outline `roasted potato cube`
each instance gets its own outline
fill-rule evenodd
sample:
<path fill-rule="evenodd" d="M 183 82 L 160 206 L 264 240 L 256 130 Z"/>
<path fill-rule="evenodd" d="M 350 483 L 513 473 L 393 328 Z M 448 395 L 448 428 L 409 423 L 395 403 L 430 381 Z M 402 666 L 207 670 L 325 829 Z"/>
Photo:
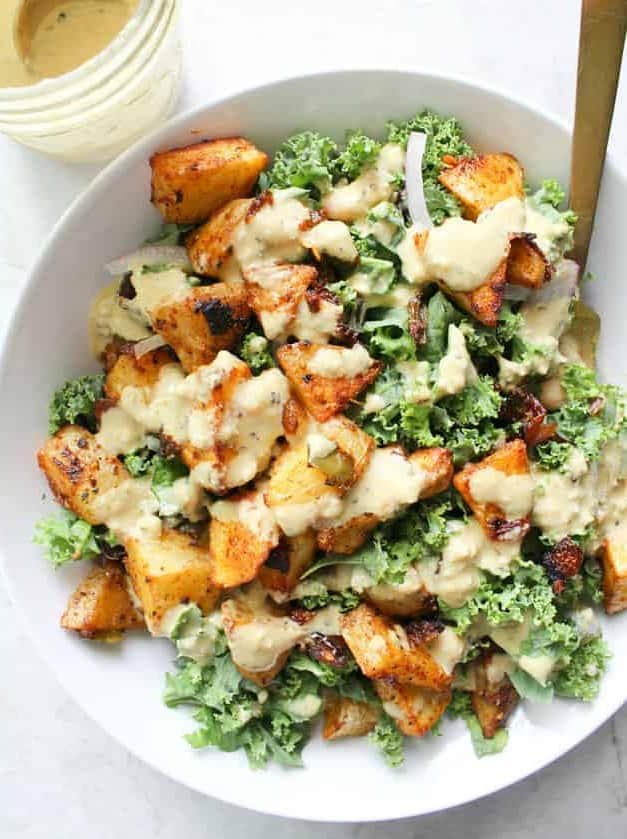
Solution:
<path fill-rule="evenodd" d="M 279 544 L 279 531 L 272 513 L 265 504 L 262 491 L 251 491 L 228 500 L 218 501 L 212 505 L 209 538 L 210 553 L 213 579 L 219 585 L 226 588 L 242 585 L 253 580 L 256 576 L 259 569 L 268 558 L 272 549 Z"/>
<path fill-rule="evenodd" d="M 364 474 L 346 497 L 344 511 L 332 525 L 323 527 L 317 534 L 318 547 L 323 550 L 343 554 L 351 554 L 365 542 L 369 534 L 379 523 L 396 515 L 404 505 L 415 502 L 421 498 L 427 498 L 446 489 L 450 483 L 453 472 L 451 451 L 442 448 L 424 449 L 413 453 L 409 458 L 397 447 L 387 447 L 374 450 Z M 416 484 L 415 492 L 396 499 L 397 503 L 385 502 L 381 507 L 380 483 L 396 476 L 409 489 L 411 477 L 414 473 L 411 466 L 417 466 L 424 475 Z"/>
<path fill-rule="evenodd" d="M 173 530 L 164 530 L 158 540 L 140 540 L 132 538 L 125 540 L 127 555 L 125 562 L 134 590 L 142 605 L 147 626 L 153 635 L 159 635 L 162 621 L 168 610 L 182 603 L 193 602 L 205 613 L 211 611 L 219 600 L 220 590 L 212 576 L 212 563 L 207 549 L 198 545 L 186 534 Z"/>
<path fill-rule="evenodd" d="M 152 314 L 152 326 L 175 351 L 185 371 L 190 372 L 203 365 L 210 364 L 221 350 L 232 349 L 241 339 L 249 319 L 250 312 L 244 287 L 239 284 L 216 283 L 212 285 L 193 288 L 183 297 L 166 302 L 157 307 Z"/>
<path fill-rule="evenodd" d="M 92 638 L 102 634 L 115 633 L 144 626 L 144 620 L 142 615 L 133 604 L 127 586 L 127 577 L 120 562 L 109 561 L 102 567 L 97 567 L 90 572 L 71 595 L 61 619 L 61 626 L 66 629 L 75 631 L 88 638 Z"/>
<path fill-rule="evenodd" d="M 340 500 L 342 493 L 339 487 L 330 485 L 324 472 L 318 468 L 309 464 L 306 441 L 302 441 L 286 448 L 274 461 L 265 494 L 267 504 L 272 509 L 281 528 L 287 535 L 294 536 L 320 524 L 329 510 L 339 512 L 341 508 Z"/>
<path fill-rule="evenodd" d="M 603 571 L 603 582 L 604 604 L 605 611 L 609 614 L 614 614 L 623 610 L 627 609 L 627 545 L 615 537 L 611 537 L 604 540 L 600 554 L 601 563 Z"/>
<path fill-rule="evenodd" d="M 454 292 L 441 282 L 440 285 L 443 291 L 454 300 L 459 306 L 467 311 L 480 322 L 490 327 L 496 327 L 498 316 L 503 304 L 507 277 L 507 271 L 508 261 L 506 255 L 493 274 L 481 285 L 472 291 L 468 292 Z"/>
<path fill-rule="evenodd" d="M 365 735 L 375 727 L 378 719 L 377 711 L 372 705 L 336 695 L 331 695 L 326 698 L 323 711 L 323 737 L 327 740 L 337 739 L 345 737 Z"/>
<path fill-rule="evenodd" d="M 467 464 L 453 479 L 454 486 L 460 493 L 489 537 L 496 540 L 511 541 L 522 539 L 529 530 L 532 499 L 532 486 L 526 447 L 522 440 L 517 439 L 507 443 L 479 462 Z M 521 476 L 518 484 L 506 490 L 505 483 L 514 476 Z M 503 500 L 509 495 L 509 509 L 502 508 Z"/>
<path fill-rule="evenodd" d="M 435 599 L 429 593 L 422 582 L 418 574 L 412 575 L 410 568 L 405 583 L 397 585 L 391 584 L 380 584 L 366 589 L 365 596 L 379 611 L 388 616 L 413 617 L 434 611 L 436 604 Z M 411 579 L 415 575 L 415 580 Z"/>
<path fill-rule="evenodd" d="M 513 285 L 536 289 L 549 282 L 552 276 L 552 269 L 550 264 L 542 251 L 536 243 L 533 234 L 522 234 L 511 237 L 509 253 L 507 261 L 507 282 Z"/>
<path fill-rule="evenodd" d="M 511 662 L 509 656 L 498 653 L 488 653 L 471 664 L 469 674 L 473 687 L 471 694 L 472 707 L 479 720 L 484 736 L 488 738 L 494 737 L 497 731 L 504 726 L 507 720 L 519 702 L 519 696 L 507 675 L 507 670 Z"/>
<path fill-rule="evenodd" d="M 245 600 L 245 596 L 225 600 L 221 606 L 222 619 L 227 641 L 231 650 L 233 661 L 239 672 L 247 679 L 263 687 L 269 684 L 283 668 L 293 647 L 297 641 L 299 627 L 280 613 L 278 609 L 274 611 L 266 604 L 254 608 Z M 253 670 L 244 666 L 238 661 L 236 639 L 240 628 L 253 623 L 257 624 L 259 637 L 268 638 L 268 644 L 263 650 L 263 658 L 258 659 L 260 666 Z M 296 634 L 290 630 L 296 628 Z"/>
<path fill-rule="evenodd" d="M 341 625 L 342 635 L 364 675 L 372 679 L 381 679 L 389 677 L 401 682 L 438 691 L 446 690 L 452 682 L 452 668 L 448 669 L 431 653 L 430 644 L 421 643 L 408 634 L 402 626 L 379 612 L 371 605 L 362 603 L 359 607 L 341 616 Z"/>
<path fill-rule="evenodd" d="M 289 325 L 295 317 L 300 304 L 304 299 L 308 287 L 316 281 L 319 272 L 312 266 L 278 262 L 253 266 L 244 272 L 244 278 L 251 306 L 258 318 L 267 337 L 272 340 L 289 333 Z"/>
<path fill-rule="evenodd" d="M 198 274 L 205 276 L 221 276 L 231 256 L 235 232 L 240 223 L 244 221 L 252 203 L 252 199 L 237 199 L 230 202 L 210 216 L 206 223 L 191 233 L 187 238 L 186 243 L 189 259 L 194 270 Z"/>
<path fill-rule="evenodd" d="M 479 215 L 505 199 L 512 197 L 524 198 L 524 171 L 516 158 L 507 153 L 494 153 L 468 158 L 460 158 L 455 165 L 442 169 L 438 179 L 462 204 L 465 218 L 476 220 Z"/>
<path fill-rule="evenodd" d="M 268 156 L 244 138 L 232 137 L 205 141 L 184 147 L 156 153 L 149 159 L 152 171 L 151 188 L 151 201 L 161 212 L 166 222 L 197 224 L 207 219 L 212 212 L 232 200 L 249 196 L 260 173 L 268 163 Z"/>
<path fill-rule="evenodd" d="M 381 363 L 373 360 L 365 371 L 355 375 L 341 376 L 324 376 L 311 372 L 309 368 L 315 356 L 322 351 L 337 356 L 338 363 L 344 358 L 344 354 L 353 352 L 355 348 L 351 350 L 341 347 L 316 345 L 304 341 L 281 346 L 277 353 L 278 360 L 296 392 L 314 418 L 320 422 L 328 420 L 335 414 L 342 412 L 355 397 L 375 380 L 381 369 Z"/>
<path fill-rule="evenodd" d="M 451 700 L 451 691 L 440 691 L 436 692 L 416 686 L 412 684 L 400 683 L 393 678 L 375 679 L 374 686 L 383 704 L 383 708 L 396 722 L 399 728 L 405 735 L 419 737 L 423 736 L 431 730 L 442 716 Z"/>
<path fill-rule="evenodd" d="M 152 387 L 157 381 L 164 366 L 176 363 L 176 359 L 169 347 L 161 347 L 137 357 L 133 349 L 134 344 L 126 344 L 109 370 L 105 380 L 105 393 L 108 398 L 117 402 L 121 396 L 122 390 L 126 387 Z"/>
<path fill-rule="evenodd" d="M 316 549 L 315 537 L 310 530 L 304 533 L 293 537 L 282 536 L 278 544 L 270 553 L 267 559 L 260 569 L 257 576 L 262 585 L 270 592 L 289 593 L 297 585 L 301 576 L 313 561 Z"/>
<path fill-rule="evenodd" d="M 38 454 L 38 464 L 46 476 L 52 492 L 57 501 L 83 519 L 94 525 L 105 523 L 97 511 L 96 501 L 107 491 L 119 486 L 131 476 L 117 458 L 109 456 L 90 432 L 78 426 L 69 425 L 62 428 L 54 435 L 48 439 Z"/>

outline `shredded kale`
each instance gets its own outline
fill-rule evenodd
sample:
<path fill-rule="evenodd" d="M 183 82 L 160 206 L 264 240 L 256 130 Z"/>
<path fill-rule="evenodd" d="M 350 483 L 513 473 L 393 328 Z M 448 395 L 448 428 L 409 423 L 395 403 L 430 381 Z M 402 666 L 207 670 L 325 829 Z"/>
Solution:
<path fill-rule="evenodd" d="M 378 722 L 375 728 L 368 736 L 370 740 L 380 752 L 388 766 L 393 767 L 400 767 L 404 762 L 404 736 L 399 729 L 395 721 L 388 715 L 382 712 Z"/>
<path fill-rule="evenodd" d="M 556 226 L 557 234 L 551 241 L 548 256 L 551 262 L 555 262 L 562 258 L 573 246 L 574 229 L 577 219 L 576 214 L 571 209 L 559 210 L 560 205 L 564 202 L 565 196 L 564 190 L 558 182 L 552 179 L 543 181 L 540 189 L 528 197 L 528 205 L 543 215 Z"/>
<path fill-rule="evenodd" d="M 314 131 L 305 131 L 289 138 L 280 146 L 276 153 L 271 167 L 260 175 L 258 187 L 262 190 L 273 188 L 278 189 L 294 187 L 310 190 L 314 197 L 318 197 L 329 189 L 332 183 L 335 162 L 338 152 L 336 143 L 328 137 L 322 136 Z"/>
<path fill-rule="evenodd" d="M 159 502 L 159 515 L 165 517 L 177 515 L 181 512 L 168 491 L 175 481 L 188 475 L 190 470 L 175 456 L 166 456 L 150 448 L 143 448 L 127 454 L 123 459 L 126 467 L 133 477 L 150 477 L 152 491 Z"/>
<path fill-rule="evenodd" d="M 584 640 L 579 647 L 572 655 L 569 663 L 565 668 L 558 671 L 554 681 L 554 686 L 556 694 L 585 701 L 591 701 L 595 699 L 599 692 L 601 680 L 607 668 L 607 663 L 611 656 L 605 642 L 600 637 L 596 636 Z"/>
<path fill-rule="evenodd" d="M 566 471 L 573 452 L 573 446 L 568 443 L 564 443 L 553 440 L 549 440 L 537 445 L 534 450 L 535 459 L 544 470 L 551 471 L 558 471 L 562 472 Z"/>
<path fill-rule="evenodd" d="M 55 568 L 72 561 L 84 559 L 93 559 L 102 553 L 106 547 L 117 544 L 117 540 L 106 528 L 100 527 L 96 528 L 69 511 L 63 510 L 57 515 L 52 515 L 41 520 L 35 525 L 33 541 L 42 547 L 44 556 Z"/>
<path fill-rule="evenodd" d="M 95 403 L 103 396 L 104 374 L 85 375 L 68 381 L 56 391 L 49 405 L 49 433 L 53 434 L 66 424 L 72 424 L 76 423 L 85 427 L 92 432 L 96 430 Z"/>
<path fill-rule="evenodd" d="M 224 636 L 221 632 L 216 643 L 216 653 L 209 664 L 201 665 L 191 660 L 181 660 L 179 673 L 167 674 L 163 700 L 170 708 L 183 704 L 197 707 L 194 718 L 200 727 L 185 738 L 195 748 L 214 747 L 224 751 L 244 749 L 253 768 L 261 768 L 271 761 L 287 766 L 302 767 L 302 749 L 309 738 L 311 721 L 320 714 L 322 707 L 322 689 L 331 689 L 358 701 L 377 702 L 371 687 L 352 662 L 345 668 L 335 668 L 315 661 L 302 652 L 294 652 L 285 667 L 267 688 L 261 688 L 243 677 L 236 668 L 226 646 Z"/>
<path fill-rule="evenodd" d="M 361 601 L 360 595 L 351 588 L 340 591 L 332 591 L 321 587 L 321 591 L 303 596 L 300 600 L 301 605 L 308 610 L 316 610 L 331 605 L 336 605 L 343 612 L 349 611 L 357 607 Z"/>
<path fill-rule="evenodd" d="M 275 366 L 274 360 L 271 354 L 269 343 L 265 337 L 252 331 L 245 334 L 243 338 L 239 353 L 240 357 L 247 363 L 255 375 L 259 374 L 264 370 Z"/>
<path fill-rule="evenodd" d="M 408 321 L 408 313 L 406 308 L 390 308 L 374 311 L 373 319 L 366 321 L 361 328 L 364 341 L 371 354 L 375 357 L 390 361 L 410 360 L 415 358 L 415 344 L 409 332 Z"/>
<path fill-rule="evenodd" d="M 333 170 L 336 178 L 344 177 L 350 180 L 355 179 L 367 165 L 375 161 L 381 149 L 381 144 L 377 141 L 360 131 L 347 132 L 345 147 L 335 160 Z"/>
<path fill-rule="evenodd" d="M 389 122 L 386 127 L 388 141 L 406 146 L 411 132 L 425 133 L 427 138 L 422 166 L 425 200 L 433 223 L 439 225 L 448 217 L 461 215 L 461 208 L 454 196 L 440 184 L 437 179 L 444 165 L 442 158 L 447 155 L 454 157 L 472 156 L 472 150 L 463 137 L 462 129 L 456 119 L 441 117 L 432 111 L 425 110 L 409 120 L 402 122 Z"/>

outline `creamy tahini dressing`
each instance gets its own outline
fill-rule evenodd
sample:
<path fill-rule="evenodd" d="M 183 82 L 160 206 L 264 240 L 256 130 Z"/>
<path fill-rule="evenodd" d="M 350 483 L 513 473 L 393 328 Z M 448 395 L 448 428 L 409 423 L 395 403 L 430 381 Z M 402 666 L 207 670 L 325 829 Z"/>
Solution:
<path fill-rule="evenodd" d="M 303 533 L 311 528 L 317 529 L 340 516 L 343 508 L 343 502 L 337 489 L 328 487 L 326 492 L 320 494 L 309 502 L 283 504 L 273 508 L 274 514 L 283 532 L 288 536 L 295 536 Z"/>
<path fill-rule="evenodd" d="M 401 146 L 394 144 L 387 144 L 381 150 L 375 163 L 350 183 L 340 184 L 329 191 L 322 200 L 322 207 L 329 218 L 346 222 L 353 222 L 367 215 L 369 210 L 383 201 L 389 201 L 395 190 L 394 177 L 403 172 L 404 167 L 405 153 Z"/>
<path fill-rule="evenodd" d="M 352 348 L 334 347 L 325 347 L 318 349 L 307 363 L 307 369 L 309 373 L 328 378 L 352 378 L 366 372 L 373 365 L 373 360 L 364 346 L 357 343 Z"/>
<path fill-rule="evenodd" d="M 494 541 L 489 539 L 476 519 L 472 518 L 466 523 L 453 521 L 449 524 L 450 537 L 444 548 L 440 559 L 427 560 L 421 563 L 417 569 L 426 588 L 429 592 L 440 597 L 449 605 L 453 607 L 462 606 L 476 590 L 481 580 L 480 570 L 484 570 L 497 576 L 507 576 L 510 572 L 511 563 L 520 555 L 520 543 Z"/>
<path fill-rule="evenodd" d="M 541 684 L 545 685 L 555 666 L 557 660 L 552 656 L 544 654 L 536 656 L 522 655 L 520 651 L 521 646 L 531 633 L 533 626 L 531 618 L 527 617 L 522 623 L 510 624 L 497 627 L 488 627 L 487 633 L 494 642 L 511 656 L 519 667 L 530 675 Z"/>
<path fill-rule="evenodd" d="M 103 521 L 118 538 L 135 538 L 139 540 L 149 540 L 158 539 L 161 533 L 161 521 L 157 514 L 159 507 L 159 503 L 151 488 L 150 479 L 130 479 L 96 496 L 93 502 L 94 514 L 99 520 Z"/>
<path fill-rule="evenodd" d="M 565 474 L 555 471 L 545 471 L 532 464 L 532 474 L 534 482 L 532 524 L 537 527 L 555 543 L 572 533 L 581 534 L 594 521 L 597 507 L 597 488 L 594 474 L 589 470 L 584 458 L 578 451 L 574 450 L 569 465 L 569 469 Z"/>
<path fill-rule="evenodd" d="M 448 344 L 447 351 L 438 364 L 437 378 L 434 395 L 436 399 L 461 392 L 466 386 L 477 382 L 478 376 L 467 349 L 464 335 L 456 325 L 450 324 L 448 330 Z"/>
<path fill-rule="evenodd" d="M 91 305 L 88 318 L 88 334 L 91 352 L 96 358 L 100 357 L 113 336 L 118 336 L 128 341 L 138 341 L 148 337 L 152 334 L 150 328 L 120 306 L 118 297 L 119 279 L 116 279 L 98 293 Z"/>
<path fill-rule="evenodd" d="M 213 518 L 223 522 L 237 522 L 242 525 L 261 541 L 275 547 L 279 541 L 279 532 L 273 511 L 266 506 L 264 499 L 263 490 L 249 493 L 241 499 L 235 500 L 220 500 L 211 505 L 210 512 Z"/>
<path fill-rule="evenodd" d="M 303 234 L 300 238 L 303 245 L 319 254 L 324 254 L 344 262 L 355 262 L 359 256 L 347 225 L 339 221 L 326 220 L 319 223 Z"/>
<path fill-rule="evenodd" d="M 332 524 L 338 525 L 358 516 L 368 513 L 383 521 L 393 517 L 405 506 L 416 502 L 428 479 L 428 475 L 399 449 L 394 447 L 387 447 L 374 450 L 365 472 L 345 497 L 341 515 Z"/>
<path fill-rule="evenodd" d="M 500 508 L 508 519 L 519 519 L 529 514 L 532 507 L 534 482 L 530 474 L 507 474 L 492 467 L 481 467 L 472 474 L 469 481 L 469 489 L 474 500 L 480 504 L 493 504 Z"/>

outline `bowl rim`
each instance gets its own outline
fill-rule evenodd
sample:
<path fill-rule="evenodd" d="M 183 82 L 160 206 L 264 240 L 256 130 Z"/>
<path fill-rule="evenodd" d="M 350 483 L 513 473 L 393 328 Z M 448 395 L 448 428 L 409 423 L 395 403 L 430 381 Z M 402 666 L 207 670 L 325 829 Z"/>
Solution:
<path fill-rule="evenodd" d="M 217 106 L 224 106 L 244 96 L 271 93 L 275 89 L 309 80 L 373 74 L 448 84 L 483 94 L 532 113 L 570 136 L 572 128 L 567 121 L 517 95 L 512 95 L 498 86 L 475 82 L 467 77 L 434 72 L 420 68 L 394 69 L 388 67 L 365 66 L 350 68 L 342 68 L 280 76 L 256 85 L 243 85 L 225 95 L 215 95 L 198 107 L 187 109 L 175 115 L 134 143 L 120 155 L 109 162 L 73 200 L 52 227 L 23 284 L 3 338 L 0 342 L 0 386 L 10 366 L 10 349 L 28 305 L 29 294 L 59 235 L 68 221 L 81 212 L 90 195 L 119 170 L 123 170 L 129 160 L 138 155 L 148 156 L 158 145 L 161 137 Z M 563 749 L 543 760 L 531 770 L 526 770 L 498 782 L 485 792 L 465 794 L 462 789 L 452 804 L 443 807 L 426 805 L 417 812 L 411 802 L 395 815 L 387 812 L 361 819 L 354 813 L 330 817 L 322 813 L 298 813 L 291 807 L 273 806 L 272 801 L 262 809 L 239 800 L 238 793 L 209 792 L 174 768 L 155 764 L 136 747 L 124 741 L 102 723 L 96 714 L 82 704 L 73 688 L 45 657 L 43 644 L 28 620 L 26 611 L 20 603 L 7 569 L 4 551 L 0 549 L 0 578 L 26 635 L 58 683 L 92 722 L 144 764 L 174 781 L 203 795 L 249 811 L 319 823 L 378 822 L 405 819 L 449 810 L 487 797 L 511 786 L 540 771 L 566 755 L 604 724 L 627 702 L 627 687 L 624 695 L 614 697 L 604 718 L 581 726 L 576 737 Z M 623 189 L 627 190 L 627 172 L 608 154 L 604 164 L 621 183 Z"/>

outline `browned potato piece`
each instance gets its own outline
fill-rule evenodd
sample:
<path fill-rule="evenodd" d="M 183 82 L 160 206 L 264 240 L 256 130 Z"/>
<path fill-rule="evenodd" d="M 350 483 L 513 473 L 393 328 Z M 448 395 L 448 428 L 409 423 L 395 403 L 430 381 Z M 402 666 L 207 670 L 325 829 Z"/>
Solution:
<path fill-rule="evenodd" d="M 272 622 L 278 615 L 274 615 L 263 607 L 257 614 L 250 605 L 238 597 L 225 600 L 221 605 L 221 611 L 224 630 L 229 644 L 239 627 L 249 624 L 254 621 L 258 621 L 262 624 L 266 621 Z M 292 645 L 286 644 L 283 650 L 277 649 L 277 653 L 272 665 L 264 669 L 256 670 L 250 670 L 241 666 L 233 656 L 233 662 L 240 673 L 246 678 L 258 685 L 265 687 L 273 680 L 283 668 L 289 656 Z M 263 632 L 263 626 L 260 626 L 260 632 Z"/>
<path fill-rule="evenodd" d="M 133 588 L 142 605 L 147 626 L 152 634 L 159 635 L 161 621 L 168 610 L 182 603 L 193 602 L 205 613 L 211 611 L 219 600 L 220 591 L 212 576 L 212 566 L 207 549 L 198 545 L 186 534 L 173 530 L 164 530 L 158 540 L 141 540 L 130 538 L 125 541 L 127 556 L 125 563 L 133 584 Z"/>
<path fill-rule="evenodd" d="M 152 169 L 151 190 L 151 201 L 161 212 L 166 222 L 197 224 L 206 220 L 212 212 L 232 200 L 249 196 L 260 173 L 268 163 L 268 156 L 243 137 L 233 137 L 205 141 L 184 147 L 155 153 L 149 160 Z"/>
<path fill-rule="evenodd" d="M 414 617 L 424 613 L 428 613 L 434 611 L 435 600 L 423 586 L 416 590 L 405 591 L 402 586 L 381 584 L 370 588 L 365 591 L 365 596 L 379 611 L 388 616 L 407 617 Z"/>
<path fill-rule="evenodd" d="M 318 547 L 322 550 L 347 555 L 357 550 L 366 540 L 370 532 L 380 523 L 381 519 L 372 512 L 363 512 L 334 526 L 321 529 L 317 534 Z M 452 455 L 448 449 L 437 448 L 418 450 L 408 458 L 427 473 L 428 480 L 421 490 L 419 498 L 428 498 L 444 490 L 449 486 L 453 473 Z M 387 447 L 393 449 L 397 447 Z"/>
<path fill-rule="evenodd" d="M 157 307 L 152 314 L 152 326 L 175 351 L 185 371 L 190 372 L 202 365 L 210 364 L 221 350 L 232 349 L 242 337 L 249 319 L 250 312 L 244 287 L 239 284 L 216 283 L 212 285 L 192 288 L 184 297 L 167 302 Z"/>
<path fill-rule="evenodd" d="M 507 282 L 511 284 L 536 289 L 549 282 L 552 276 L 552 267 L 535 241 L 535 237 L 529 233 L 511 237 L 509 254 L 507 262 Z"/>
<path fill-rule="evenodd" d="M 381 679 L 389 677 L 401 682 L 438 691 L 446 690 L 452 682 L 452 675 L 432 656 L 427 644 L 420 643 L 407 634 L 402 626 L 379 612 L 371 605 L 362 603 L 359 607 L 341 616 L 342 635 L 364 675 L 372 679 Z"/>
<path fill-rule="evenodd" d="M 308 287 L 316 281 L 319 272 L 314 266 L 283 263 L 254 266 L 244 272 L 244 278 L 251 306 L 263 327 L 266 336 L 272 340 L 278 337 L 284 331 L 275 325 L 277 312 L 285 316 L 280 319 L 289 322 L 296 316 L 299 305 L 304 298 Z"/>
<path fill-rule="evenodd" d="M 482 285 L 470 292 L 453 292 L 443 282 L 439 284 L 444 292 L 454 300 L 462 308 L 469 312 L 480 322 L 490 327 L 496 327 L 498 316 L 503 304 L 507 277 L 507 257 L 505 257 L 491 276 Z"/>
<path fill-rule="evenodd" d="M 524 198 L 524 171 L 516 158 L 507 153 L 494 153 L 468 158 L 460 158 L 455 165 L 442 169 L 438 179 L 462 204 L 465 218 L 475 220 L 484 211 L 510 197 Z"/>
<path fill-rule="evenodd" d="M 627 609 L 627 545 L 615 538 L 605 538 L 600 554 L 600 558 L 603 571 L 603 582 L 604 604 L 605 611 L 609 614 L 614 614 Z"/>
<path fill-rule="evenodd" d="M 309 531 L 300 535 L 292 537 L 282 536 L 279 543 L 270 553 L 264 565 L 260 568 L 257 576 L 262 585 L 269 591 L 288 593 L 297 585 L 301 576 L 313 561 L 316 549 L 316 542 L 313 533 Z"/>
<path fill-rule="evenodd" d="M 471 700 L 473 710 L 477 716 L 484 736 L 488 738 L 493 738 L 499 729 L 503 727 L 511 714 L 518 704 L 520 697 L 507 676 L 505 676 L 501 683 L 490 688 L 480 691 L 472 691 Z"/>
<path fill-rule="evenodd" d="M 296 392 L 314 418 L 320 422 L 330 419 L 334 414 L 342 412 L 355 397 L 375 380 L 382 367 L 381 362 L 373 361 L 368 370 L 353 377 L 328 378 L 309 372 L 308 365 L 316 353 L 323 346 L 304 342 L 298 342 L 281 346 L 277 353 L 278 361 Z M 324 349 L 340 353 L 346 349 L 328 346 Z"/>
<path fill-rule="evenodd" d="M 130 479 L 129 473 L 117 458 L 109 456 L 90 432 L 76 425 L 69 425 L 62 428 L 54 435 L 48 439 L 38 454 L 38 464 L 45 474 L 53 494 L 57 501 L 83 519 L 94 525 L 104 523 L 96 511 L 95 502 L 104 493 Z"/>
<path fill-rule="evenodd" d="M 343 490 L 353 485 L 363 474 L 366 469 L 375 446 L 375 440 L 357 425 L 343 415 L 338 415 L 320 424 L 319 429 L 320 433 L 336 444 L 340 453 L 350 460 L 351 464 L 350 477 L 339 484 Z"/>
<path fill-rule="evenodd" d="M 205 276 L 219 276 L 231 255 L 233 244 L 234 233 L 239 224 L 244 221 L 252 203 L 252 199 L 237 199 L 230 202 L 210 216 L 207 222 L 189 235 L 186 242 L 189 259 L 194 270 L 198 274 Z"/>
<path fill-rule="evenodd" d="M 267 559 L 272 549 L 276 547 L 279 541 L 279 533 L 271 513 L 265 505 L 262 494 L 258 492 L 247 492 L 225 501 L 218 502 L 212 506 L 209 534 L 210 553 L 213 579 L 219 585 L 225 588 L 235 587 L 251 581 L 255 578 L 259 569 Z M 256 530 L 251 529 L 253 525 L 248 522 L 255 522 Z"/>
<path fill-rule="evenodd" d="M 118 401 L 124 388 L 128 386 L 137 387 L 152 387 L 158 379 L 162 368 L 177 361 L 168 347 L 161 347 L 137 357 L 133 350 L 133 344 L 126 344 L 109 370 L 106 377 L 104 389 L 106 395 L 110 400 Z"/>
<path fill-rule="evenodd" d="M 375 680 L 374 686 L 388 714 L 393 717 L 401 731 L 406 735 L 420 737 L 429 732 L 442 716 L 451 700 L 451 691 L 442 691 L 436 692 L 415 686 L 411 684 L 402 684 L 391 678 Z"/>
<path fill-rule="evenodd" d="M 378 717 L 377 711 L 372 705 L 336 695 L 330 695 L 325 701 L 323 713 L 323 739 L 330 740 L 353 736 L 362 736 L 371 731 L 376 725 Z"/>
<path fill-rule="evenodd" d="M 453 479 L 453 483 L 471 509 L 484 530 L 491 539 L 500 540 L 521 539 L 528 532 L 530 525 L 530 514 L 518 519 L 509 519 L 503 509 L 492 503 L 479 503 L 473 498 L 471 490 L 471 479 L 479 470 L 491 468 L 500 472 L 505 476 L 530 474 L 526 445 L 522 440 L 517 439 L 507 443 L 479 462 L 467 464 Z"/>
<path fill-rule="evenodd" d="M 61 626 L 66 629 L 75 631 L 90 639 L 104 633 L 115 633 L 144 626 L 143 616 L 135 607 L 129 594 L 126 583 L 126 575 L 123 567 L 119 562 L 109 561 L 103 566 L 93 569 L 71 595 L 61 619 Z"/>

